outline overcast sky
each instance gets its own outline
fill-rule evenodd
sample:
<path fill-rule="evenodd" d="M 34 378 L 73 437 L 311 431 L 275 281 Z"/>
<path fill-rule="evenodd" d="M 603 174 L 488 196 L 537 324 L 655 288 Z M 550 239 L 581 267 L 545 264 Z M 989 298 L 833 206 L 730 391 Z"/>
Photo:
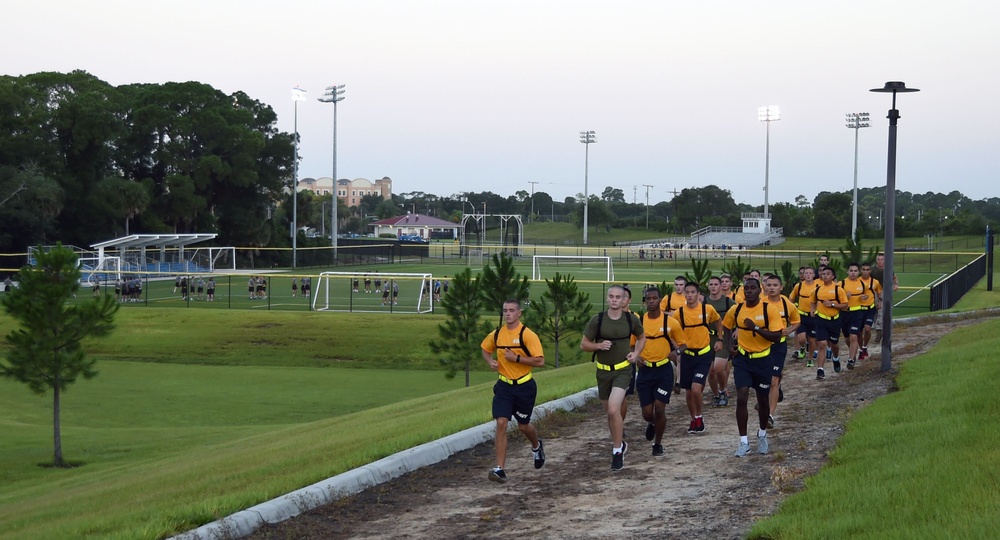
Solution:
<path fill-rule="evenodd" d="M 292 132 L 295 118 L 291 89 L 297 85 L 310 92 L 296 114 L 302 140 L 300 178 L 332 175 L 333 105 L 316 102 L 328 85 L 346 84 L 346 99 L 338 104 L 338 177 L 393 178 L 395 193 L 422 191 L 444 196 L 470 191 L 491 191 L 506 196 L 518 190 L 547 192 L 558 200 L 583 192 L 585 151 L 577 132 L 594 129 L 598 138 L 589 151 L 589 193 L 600 194 L 607 185 L 622 189 L 628 201 L 644 202 L 648 184 L 650 204 L 672 198 L 671 190 L 714 184 L 731 191 L 738 203 L 764 204 L 765 124 L 757 120 L 758 106 L 779 105 L 782 118 L 770 128 L 770 202 L 792 202 L 796 196 L 852 188 L 855 132 L 844 125 L 845 112 L 870 112 L 872 127 L 860 131 L 859 187 L 885 184 L 889 95 L 868 92 L 892 79 L 922 90 L 896 99 L 899 111 L 897 188 L 915 193 L 960 191 L 974 199 L 996 196 L 1000 154 L 997 134 L 1000 43 L 996 36 L 1000 4 L 981 0 L 925 1 L 756 2 L 594 1 L 351 1 L 175 0 L 167 2 L 35 0 L 4 3 L 1 72 L 10 75 L 82 69 L 114 85 L 197 80 L 229 93 L 240 90 L 272 106 L 279 115 L 279 129 Z"/>

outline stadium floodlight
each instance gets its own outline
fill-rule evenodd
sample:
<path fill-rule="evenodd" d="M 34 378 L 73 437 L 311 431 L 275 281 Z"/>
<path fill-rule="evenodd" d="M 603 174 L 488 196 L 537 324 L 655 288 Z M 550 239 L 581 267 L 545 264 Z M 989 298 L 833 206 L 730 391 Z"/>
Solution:
<path fill-rule="evenodd" d="M 771 122 L 780 120 L 780 111 L 778 106 L 763 106 L 758 108 L 758 120 L 766 124 L 765 172 L 764 197 L 764 219 L 769 220 L 769 202 L 768 196 L 769 194 L 769 128 Z M 765 221 L 768 225 L 769 221 Z"/>
<path fill-rule="evenodd" d="M 852 240 L 857 241 L 858 194 L 857 182 L 858 176 L 858 155 L 859 133 L 860 128 L 870 128 L 869 117 L 869 113 L 865 112 L 859 113 L 846 113 L 846 127 L 850 128 L 855 130 L 854 178 L 853 191 L 853 201 L 852 205 L 853 209 L 852 218 Z"/>
<path fill-rule="evenodd" d="M 337 103 L 345 98 L 343 95 L 345 85 L 333 85 L 325 88 L 326 92 L 317 100 L 324 103 L 333 103 L 334 107 L 333 124 L 332 175 L 332 180 L 333 184 L 332 189 L 333 196 L 331 214 L 331 245 L 334 249 L 334 262 L 336 265 L 337 230 L 338 232 L 337 219 L 337 202 L 338 198 L 337 187 Z"/>
<path fill-rule="evenodd" d="M 885 262 L 883 277 L 887 283 L 883 284 L 883 322 L 881 360 L 881 371 L 885 372 L 891 369 L 891 356 L 892 298 L 893 294 L 892 279 L 894 272 L 894 243 L 896 150 L 897 123 L 900 116 L 896 106 L 896 94 L 920 91 L 913 88 L 906 88 L 905 83 L 896 81 L 885 82 L 884 88 L 871 89 L 872 92 L 887 93 L 892 93 L 892 107 L 888 112 L 889 125 L 885 215 L 884 236 L 884 258 Z"/>
<path fill-rule="evenodd" d="M 585 174 L 584 197 L 583 228 L 583 244 L 588 245 L 588 225 L 589 203 L 588 183 L 589 163 L 589 144 L 596 143 L 596 138 L 595 131 L 580 131 L 580 142 L 585 144 Z"/>
<path fill-rule="evenodd" d="M 292 214 L 292 268 L 295 269 L 297 265 L 297 236 L 298 232 L 297 223 L 297 208 L 298 166 L 298 149 L 299 145 L 298 141 L 297 122 L 297 110 L 298 102 L 306 100 L 307 91 L 296 85 L 292 90 L 292 98 L 294 106 L 294 142 L 292 192 L 293 211 Z"/>

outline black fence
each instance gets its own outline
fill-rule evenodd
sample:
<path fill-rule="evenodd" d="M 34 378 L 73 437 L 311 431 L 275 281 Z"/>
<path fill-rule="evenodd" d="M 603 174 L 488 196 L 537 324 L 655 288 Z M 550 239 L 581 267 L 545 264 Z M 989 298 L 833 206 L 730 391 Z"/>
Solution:
<path fill-rule="evenodd" d="M 937 311 L 953 307 L 963 295 L 973 288 L 977 282 L 986 275 L 987 257 L 985 253 L 974 260 L 931 288 L 930 301 L 930 311 Z"/>

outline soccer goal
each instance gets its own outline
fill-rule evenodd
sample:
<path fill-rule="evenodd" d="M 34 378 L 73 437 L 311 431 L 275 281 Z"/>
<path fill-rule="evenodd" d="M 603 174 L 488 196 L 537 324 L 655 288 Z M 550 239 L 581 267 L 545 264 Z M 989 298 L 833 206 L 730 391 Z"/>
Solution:
<path fill-rule="evenodd" d="M 79 257 L 77 264 L 81 274 L 80 281 L 91 285 L 104 282 L 110 282 L 122 279 L 122 262 L 120 257 Z"/>
<path fill-rule="evenodd" d="M 321 272 L 313 290 L 312 307 L 315 311 L 358 312 L 428 313 L 433 311 L 434 296 L 433 291 L 434 279 L 432 274 L 415 273 L 357 272 Z"/>
<path fill-rule="evenodd" d="M 550 277 L 561 270 L 565 272 L 571 270 L 577 277 L 586 279 L 590 275 L 595 279 L 603 279 L 608 282 L 614 281 L 614 271 L 611 257 L 605 256 L 559 256 L 535 255 L 532 259 L 532 280 L 540 280 Z"/>

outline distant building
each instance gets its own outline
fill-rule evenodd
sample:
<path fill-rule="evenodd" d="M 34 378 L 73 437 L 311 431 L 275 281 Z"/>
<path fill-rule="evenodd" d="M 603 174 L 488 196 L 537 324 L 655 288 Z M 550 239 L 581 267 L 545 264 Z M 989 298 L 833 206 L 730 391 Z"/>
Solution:
<path fill-rule="evenodd" d="M 363 178 L 357 178 L 353 180 L 341 179 L 337 181 L 337 196 L 350 207 L 360 204 L 362 197 L 366 195 L 376 194 L 381 196 L 383 200 L 390 200 L 392 195 L 392 180 L 388 177 L 373 181 Z M 332 190 L 332 181 L 330 177 L 322 177 L 318 178 L 305 178 L 300 180 L 298 191 L 310 190 L 317 195 L 329 195 Z"/>
<path fill-rule="evenodd" d="M 385 234 L 392 234 L 398 238 L 405 236 L 418 236 L 424 240 L 437 239 L 447 239 L 452 240 L 458 238 L 459 224 L 426 215 L 408 213 L 405 215 L 397 216 L 371 223 L 367 226 L 374 228 L 375 237 Z"/>

